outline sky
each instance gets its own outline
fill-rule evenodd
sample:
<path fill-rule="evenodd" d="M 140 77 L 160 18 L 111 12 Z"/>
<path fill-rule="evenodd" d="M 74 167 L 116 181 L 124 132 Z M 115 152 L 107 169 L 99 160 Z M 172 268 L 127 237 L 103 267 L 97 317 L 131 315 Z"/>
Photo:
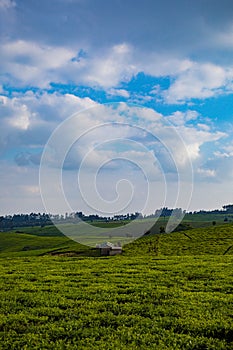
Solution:
<path fill-rule="evenodd" d="M 176 0 L 144 0 L 49 0 L 0 0 L 0 180 L 0 215 L 18 213 L 45 212 L 62 213 L 76 211 L 87 213 L 113 214 L 139 211 L 148 215 L 163 206 L 180 207 L 186 210 L 214 209 L 233 202 L 233 4 L 231 0 Z"/>

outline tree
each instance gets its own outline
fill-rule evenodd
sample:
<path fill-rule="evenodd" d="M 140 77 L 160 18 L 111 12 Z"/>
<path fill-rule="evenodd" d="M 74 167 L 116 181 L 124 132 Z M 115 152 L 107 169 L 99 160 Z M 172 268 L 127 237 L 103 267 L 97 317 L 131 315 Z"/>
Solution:
<path fill-rule="evenodd" d="M 227 204 L 229 205 L 224 205 L 223 208 L 226 212 L 226 213 L 233 214 L 233 204 Z"/>
<path fill-rule="evenodd" d="M 164 226 L 161 226 L 160 229 L 160 233 L 165 233 L 165 229 Z"/>

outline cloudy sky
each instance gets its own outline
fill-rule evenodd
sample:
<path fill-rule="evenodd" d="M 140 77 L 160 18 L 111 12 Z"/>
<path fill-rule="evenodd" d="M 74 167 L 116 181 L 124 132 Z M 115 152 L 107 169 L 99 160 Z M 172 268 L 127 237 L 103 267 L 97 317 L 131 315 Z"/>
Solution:
<path fill-rule="evenodd" d="M 0 0 L 0 119 L 1 123 L 0 144 L 0 214 L 50 210 L 56 212 L 79 210 L 86 212 L 104 211 L 113 213 L 127 211 L 143 211 L 149 213 L 164 205 L 172 206 L 176 204 L 190 210 L 219 208 L 223 205 L 233 202 L 233 128 L 232 124 L 233 108 L 233 4 L 231 0 L 162 0 L 49 0 Z M 69 205 L 60 200 L 61 191 L 57 169 L 62 169 L 62 191 Z M 43 150 L 44 154 L 40 184 L 39 178 Z M 40 192 L 42 186 L 43 203 Z"/>

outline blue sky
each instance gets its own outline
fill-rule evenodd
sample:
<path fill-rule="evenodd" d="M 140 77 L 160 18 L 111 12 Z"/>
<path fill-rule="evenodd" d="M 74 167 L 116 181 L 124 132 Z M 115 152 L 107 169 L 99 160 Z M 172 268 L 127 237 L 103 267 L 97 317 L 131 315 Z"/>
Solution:
<path fill-rule="evenodd" d="M 99 203 L 105 198 L 109 206 L 109 212 L 120 211 L 139 211 L 150 213 L 164 205 L 172 206 L 177 204 L 188 210 L 220 208 L 225 204 L 233 202 L 233 124 L 233 3 L 229 0 L 199 0 L 195 1 L 149 0 L 142 1 L 122 0 L 53 0 L 49 1 L 9 0 L 0 0 L 0 120 L 1 124 L 0 143 L 0 171 L 1 175 L 0 214 L 50 210 L 56 212 L 83 210 L 84 212 L 103 211 Z M 45 197 L 49 197 L 47 208 L 46 198 L 41 199 L 39 177 L 42 152 L 48 150 L 47 146 L 54 131 L 62 126 L 64 130 L 54 151 L 59 159 L 58 148 L 72 141 L 68 148 L 64 165 L 54 160 L 42 165 L 52 171 L 58 166 L 62 167 L 64 184 L 63 191 L 69 205 L 59 202 L 53 178 L 47 179 L 49 189 L 42 188 Z M 65 122 L 75 113 L 74 123 L 78 136 L 82 130 L 83 136 L 74 142 L 72 135 L 74 129 L 67 127 Z M 101 199 L 93 194 L 94 189 L 88 184 L 95 179 L 94 174 Z M 82 168 L 83 186 L 81 190 L 77 179 Z M 148 183 L 152 196 L 145 206 Z M 103 131 L 100 123 L 113 123 Z M 192 174 L 187 166 L 188 162 L 192 165 Z M 177 199 L 177 192 L 182 193 L 182 198 Z M 113 125 L 116 120 L 119 124 L 118 129 Z M 178 145 L 181 139 L 185 149 Z M 122 202 L 117 201 L 122 195 Z"/>

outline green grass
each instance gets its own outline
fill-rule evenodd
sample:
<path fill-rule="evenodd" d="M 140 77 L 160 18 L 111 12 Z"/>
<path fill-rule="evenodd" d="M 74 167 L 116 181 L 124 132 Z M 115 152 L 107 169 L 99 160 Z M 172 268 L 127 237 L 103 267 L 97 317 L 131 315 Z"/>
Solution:
<path fill-rule="evenodd" d="M 112 257 L 93 257 L 94 251 L 70 240 L 58 233 L 54 227 L 22 229 L 21 233 L 12 232 L 0 233 L 0 349 L 4 350 L 65 349 L 69 350 L 78 349 L 161 350 L 233 350 L 233 275 L 232 271 L 233 255 L 233 226 L 228 224 L 204 228 L 197 228 L 187 231 L 145 236 L 125 246 L 123 255 Z M 77 253 L 73 258 L 70 253 Z M 63 253 L 67 255 L 50 255 Z"/>
<path fill-rule="evenodd" d="M 138 255 L 170 255 L 174 256 L 185 255 L 215 254 L 213 255 L 233 254 L 233 224 L 221 224 L 223 225 L 210 226 L 204 229 L 199 228 L 178 232 L 174 232 L 170 234 L 151 234 L 143 237 L 129 244 L 124 246 L 124 254 L 133 256 Z M 42 228 L 26 228 L 19 231 L 5 232 L 0 232 L 0 256 L 20 256 L 41 255 L 53 252 L 72 252 L 77 254 L 84 253 L 93 255 L 94 250 L 71 240 L 59 232 L 56 227 L 49 226 Z M 110 240 L 107 236 L 105 240 Z"/>
<path fill-rule="evenodd" d="M 0 349 L 7 349 L 154 349 L 158 350 L 171 349 L 220 349 L 225 350 L 232 349 L 233 342 L 232 318 L 233 286 L 232 268 L 233 256 L 217 256 L 156 258 L 150 257 L 129 257 L 123 256 L 107 258 L 85 258 L 37 257 L 1 259 L 1 270 L 0 285 L 1 289 L 0 310 Z"/>
<path fill-rule="evenodd" d="M 58 229 L 56 226 L 52 225 L 49 226 L 41 227 L 40 226 L 30 227 L 19 228 L 18 230 L 14 230 L 14 232 L 21 233 L 26 233 L 37 236 L 46 236 L 53 237 L 60 236 L 58 237 L 64 236 Z"/>
<path fill-rule="evenodd" d="M 34 256 L 38 256 L 48 254 L 66 252 L 72 252 L 78 254 L 82 254 L 93 255 L 93 251 L 95 253 L 91 248 L 87 247 L 75 242 L 64 236 L 57 236 L 33 235 L 17 231 L 15 232 L 0 232 L 0 258 L 7 257 Z"/>
<path fill-rule="evenodd" d="M 135 241 L 125 247 L 125 253 L 128 255 L 136 255 L 141 253 L 152 255 L 170 255 L 174 256 L 187 255 L 195 255 L 212 254 L 216 255 L 233 254 L 233 226 L 230 224 L 226 224 L 219 226 L 215 226 L 204 228 L 192 229 L 187 231 L 175 232 L 168 234 L 151 234 Z"/>

